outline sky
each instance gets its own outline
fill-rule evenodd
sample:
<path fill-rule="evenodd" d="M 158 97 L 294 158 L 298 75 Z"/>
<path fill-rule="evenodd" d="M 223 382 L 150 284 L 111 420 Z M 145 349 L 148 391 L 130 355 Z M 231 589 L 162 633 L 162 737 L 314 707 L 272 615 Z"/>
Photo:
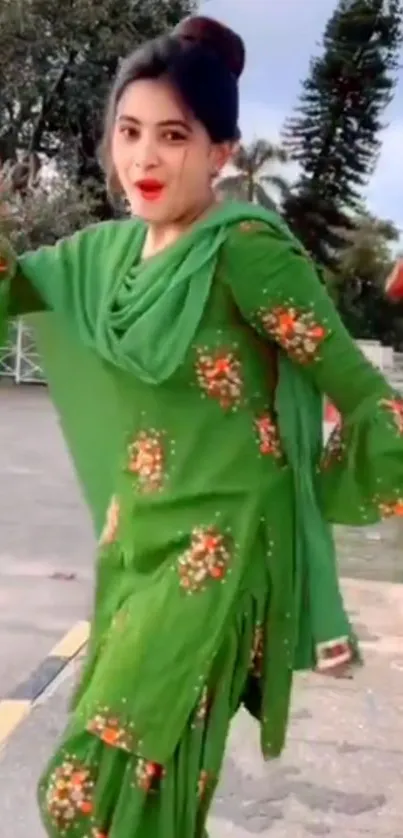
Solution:
<path fill-rule="evenodd" d="M 321 39 L 325 25 L 337 5 L 337 0 L 255 0 L 201 0 L 200 11 L 231 26 L 244 38 L 247 51 L 247 66 L 241 82 L 241 128 L 245 142 L 257 137 L 276 141 L 280 139 L 281 127 L 297 103 L 302 81 L 307 75 L 310 57 L 321 53 Z M 380 217 L 393 220 L 403 235 L 403 68 L 400 72 L 393 101 L 384 115 L 385 128 L 382 134 L 382 149 L 376 170 L 365 192 L 368 208 Z"/>

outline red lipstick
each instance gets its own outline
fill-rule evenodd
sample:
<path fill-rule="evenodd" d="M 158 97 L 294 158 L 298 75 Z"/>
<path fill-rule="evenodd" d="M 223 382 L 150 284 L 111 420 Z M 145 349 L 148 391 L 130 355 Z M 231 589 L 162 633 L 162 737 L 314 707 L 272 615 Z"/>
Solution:
<path fill-rule="evenodd" d="M 148 200 L 155 200 L 159 198 L 164 188 L 164 184 L 159 181 L 155 179 L 149 178 L 145 178 L 137 181 L 136 186 L 141 193 L 142 197 Z"/>

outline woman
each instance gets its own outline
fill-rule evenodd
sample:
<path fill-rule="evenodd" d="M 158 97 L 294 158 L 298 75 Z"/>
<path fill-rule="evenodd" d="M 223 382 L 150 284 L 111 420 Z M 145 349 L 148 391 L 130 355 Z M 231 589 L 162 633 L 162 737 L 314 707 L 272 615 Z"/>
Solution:
<path fill-rule="evenodd" d="M 229 725 L 241 703 L 259 720 L 264 757 L 282 752 L 294 669 L 309 668 L 339 674 L 359 657 L 339 593 L 329 521 L 361 525 L 400 511 L 403 470 L 403 404 L 361 354 L 345 331 L 305 252 L 276 215 L 246 204 L 215 204 L 213 181 L 230 158 L 239 135 L 237 80 L 244 66 L 244 45 L 235 33 L 205 18 L 190 18 L 171 35 L 141 48 L 123 64 L 111 96 L 102 151 L 109 187 L 126 197 L 133 218 L 97 225 L 53 246 L 15 259 L 3 243 L 2 304 L 9 314 L 39 311 L 33 320 L 53 399 L 99 535 L 96 597 L 88 655 L 64 739 L 40 783 L 39 798 L 44 824 L 50 838 L 201 838 L 219 774 Z M 344 418 L 321 458 L 321 392 L 327 392 Z"/>

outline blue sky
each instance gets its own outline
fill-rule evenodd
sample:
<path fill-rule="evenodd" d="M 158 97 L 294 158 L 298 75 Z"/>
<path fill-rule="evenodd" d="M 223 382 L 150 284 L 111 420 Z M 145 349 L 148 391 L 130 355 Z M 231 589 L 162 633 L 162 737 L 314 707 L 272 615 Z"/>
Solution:
<path fill-rule="evenodd" d="M 204 0 L 200 5 L 201 11 L 235 28 L 245 40 L 248 57 L 247 67 L 241 83 L 241 127 L 245 141 L 255 136 L 278 140 L 284 120 L 291 112 L 298 99 L 301 80 L 306 76 L 310 57 L 320 51 L 320 41 L 326 23 L 337 4 L 336 0 L 283 0 L 275 2 L 268 0 Z M 382 136 L 383 146 L 377 168 L 366 191 L 367 202 L 371 210 L 381 217 L 392 219 L 403 233 L 403 72 L 401 72 L 393 102 L 385 115 L 386 127 Z"/>

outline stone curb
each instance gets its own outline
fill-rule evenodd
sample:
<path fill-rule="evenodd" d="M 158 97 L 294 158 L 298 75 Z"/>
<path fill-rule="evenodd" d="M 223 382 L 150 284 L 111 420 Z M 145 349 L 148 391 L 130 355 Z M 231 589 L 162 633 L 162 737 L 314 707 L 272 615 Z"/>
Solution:
<path fill-rule="evenodd" d="M 81 621 L 75 624 L 62 638 L 25 681 L 22 682 L 4 698 L 0 702 L 0 748 L 19 725 L 30 713 L 36 702 L 68 664 L 76 657 L 87 642 L 89 634 L 89 622 Z"/>

